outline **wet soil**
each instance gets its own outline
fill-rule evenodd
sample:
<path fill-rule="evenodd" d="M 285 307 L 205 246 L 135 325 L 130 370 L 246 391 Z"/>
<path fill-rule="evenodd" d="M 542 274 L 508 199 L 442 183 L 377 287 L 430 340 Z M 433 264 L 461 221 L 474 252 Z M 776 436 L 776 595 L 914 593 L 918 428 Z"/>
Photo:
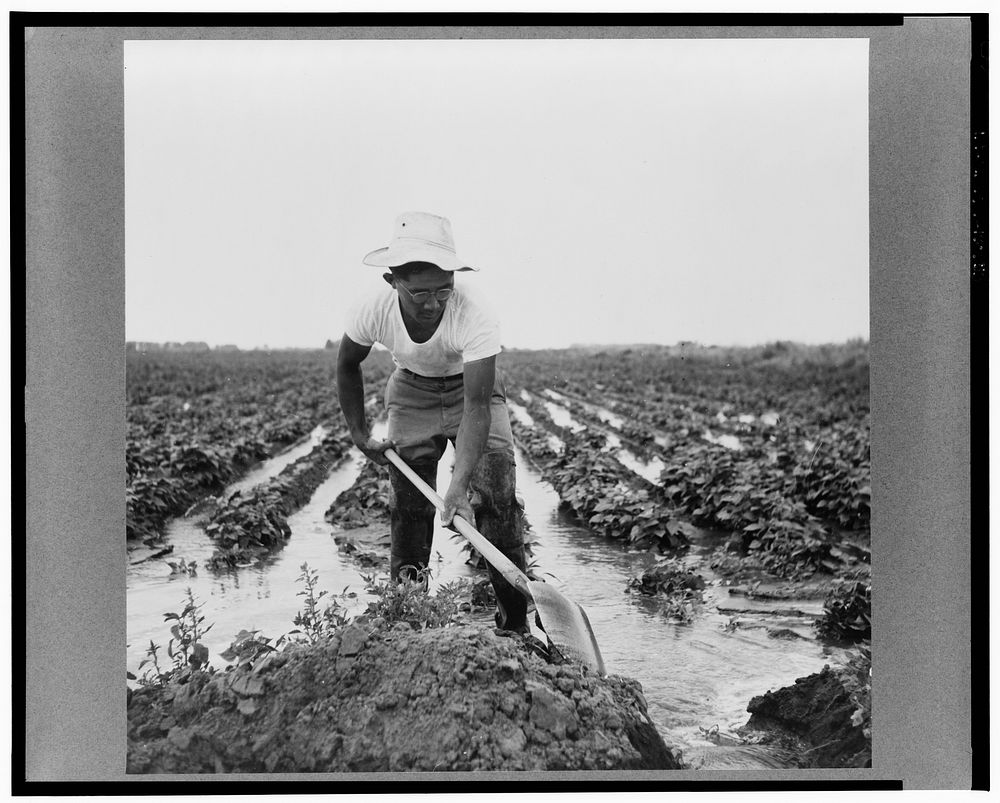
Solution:
<path fill-rule="evenodd" d="M 687 598 L 675 607 L 678 615 L 665 625 L 661 576 L 657 578 L 657 592 L 652 598 L 641 592 L 622 596 L 628 576 L 641 578 L 648 567 L 639 556 L 609 554 L 605 540 L 576 531 L 563 533 L 561 522 L 545 521 L 544 566 L 558 566 L 561 575 L 573 580 L 582 571 L 589 580 L 565 589 L 586 606 L 617 669 L 641 680 L 652 707 L 642 715 L 671 740 L 671 757 L 680 764 L 680 748 L 691 767 L 711 769 L 834 765 L 806 763 L 827 755 L 830 750 L 806 737 L 821 722 L 825 709 L 807 695 L 821 693 L 823 684 L 789 685 L 807 713 L 795 727 L 773 717 L 755 720 L 747 726 L 746 702 L 753 695 L 819 669 L 820 660 L 805 660 L 815 651 L 812 623 L 830 586 L 815 576 L 809 583 L 780 581 L 759 570 L 727 572 L 724 565 L 703 591 L 707 598 L 688 607 Z M 529 750 L 554 747 L 540 758 L 518 764 L 501 751 L 502 764 L 489 764 L 497 755 L 485 746 L 476 764 L 471 756 L 460 755 L 461 765 L 436 755 L 430 767 L 398 741 L 395 760 L 376 752 L 357 760 L 355 742 L 364 739 L 369 727 L 379 734 L 388 709 L 378 707 L 385 690 L 361 678 L 348 685 L 360 708 L 347 709 L 316 697 L 298 706 L 287 701 L 302 681 L 299 673 L 276 674 L 277 664 L 251 676 L 272 681 L 266 688 L 236 680 L 236 689 L 225 686 L 245 670 L 200 674 L 165 691 L 135 689 L 130 715 L 130 772 L 201 772 L 309 770 L 347 771 L 359 766 L 395 769 L 491 769 L 627 768 L 637 765 L 624 763 L 594 764 L 588 754 L 575 752 L 579 738 L 570 736 L 568 728 L 560 737 L 543 729 L 538 734 L 517 723 Z M 313 528 L 330 538 L 322 519 L 344 528 L 332 533 L 337 550 L 364 574 L 387 570 L 388 538 L 384 489 L 374 467 L 363 461 L 357 486 L 330 492 L 314 504 L 316 522 L 296 531 L 300 541 Z M 435 690 L 428 703 L 405 696 L 406 708 L 465 706 L 485 714 L 489 727 L 461 731 L 473 744 L 498 743 L 492 735 L 476 737 L 477 732 L 492 734 L 495 719 L 501 732 L 508 733 L 501 717 L 516 721 L 503 707 L 503 683 L 495 676 L 483 686 L 444 684 L 446 701 Z M 328 732 L 305 729 L 293 750 L 280 734 L 292 726 L 310 703 L 330 712 L 331 719 L 348 723 L 339 730 L 341 748 L 355 758 L 324 758 L 319 750 Z M 702 706 L 700 693 L 708 699 L 721 694 L 709 680 L 727 665 L 740 665 L 742 674 L 763 679 L 757 684 L 729 682 L 726 693 L 735 704 Z M 384 649 L 372 653 L 365 670 L 373 682 L 400 663 L 409 663 L 408 655 Z M 214 711 L 222 730 L 215 732 L 211 723 L 173 709 L 177 693 L 199 697 L 196 706 Z M 686 576 L 692 569 L 705 570 L 712 538 L 689 554 L 680 570 Z M 260 739 L 271 733 L 278 742 L 250 742 L 225 731 L 242 729 Z M 462 667 L 461 658 L 435 657 L 434 666 Z M 472 611 L 492 609 L 492 601 L 485 598 L 472 603 Z M 640 744 L 661 738 L 644 731 L 633 735 Z M 488 612 L 476 626 L 483 634 L 491 634 Z M 758 663 L 774 664 L 776 660 L 785 668 L 782 673 L 763 669 Z M 533 498 L 529 507 L 536 512 L 553 506 Z M 841 741 L 855 739 L 858 729 L 841 731 Z M 265 745 L 285 745 L 284 751 L 261 753 Z M 543 488 L 529 478 L 523 486 L 528 492 Z M 280 700 L 275 711 L 262 713 L 272 698 Z M 568 555 L 583 559 L 579 569 L 572 569 Z M 303 648 L 297 647 L 278 663 L 288 662 Z M 186 754 L 192 742 L 200 746 L 194 758 Z M 388 642 L 384 635 L 372 634 L 371 643 Z M 526 687 L 520 692 L 527 705 L 533 700 Z M 670 671 L 650 667 L 660 659 Z M 633 598 L 624 608 L 614 599 Z M 307 739 L 318 741 L 315 748 L 305 746 Z M 634 635 L 627 625 L 636 619 Z M 269 636 L 276 632 L 271 626 L 264 628 Z M 632 646 L 621 654 L 621 643 Z M 365 722 L 364 729 L 350 723 Z M 514 745 L 522 738 L 514 734 Z M 332 655 L 335 666 L 340 656 Z"/>
<path fill-rule="evenodd" d="M 801 767 L 834 768 L 871 766 L 871 743 L 860 727 L 851 721 L 855 711 L 847 690 L 835 672 L 826 666 L 821 672 L 796 680 L 794 684 L 753 698 L 746 709 L 752 714 L 743 732 L 762 732 L 769 740 L 786 745 L 797 745 Z"/>
<path fill-rule="evenodd" d="M 416 631 L 405 621 L 382 629 L 361 619 L 314 645 L 292 645 L 255 665 L 222 672 L 192 672 L 178 682 L 133 691 L 128 705 L 128 773 L 178 773 L 439 770 L 556 770 L 673 769 L 682 765 L 653 726 L 638 682 L 617 676 L 600 677 L 579 663 L 550 664 L 531 647 L 531 640 L 467 624 Z"/>

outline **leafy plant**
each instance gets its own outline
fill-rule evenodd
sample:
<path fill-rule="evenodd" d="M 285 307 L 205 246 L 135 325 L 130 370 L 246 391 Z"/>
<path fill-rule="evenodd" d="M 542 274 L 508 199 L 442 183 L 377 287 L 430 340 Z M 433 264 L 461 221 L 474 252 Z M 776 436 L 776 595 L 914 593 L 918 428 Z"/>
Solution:
<path fill-rule="evenodd" d="M 311 494 L 329 474 L 329 468 L 345 458 L 348 449 L 346 436 L 327 437 L 310 453 L 284 468 L 280 474 L 245 493 L 235 493 L 226 500 L 213 515 L 206 529 L 207 534 L 216 541 L 216 551 L 206 564 L 212 569 L 224 569 L 251 563 L 282 547 L 291 533 L 287 518 L 310 498 Z"/>
<path fill-rule="evenodd" d="M 689 622 L 693 619 L 696 607 L 704 601 L 703 591 L 706 586 L 704 578 L 688 569 L 678 559 L 666 559 L 644 572 L 638 577 L 631 577 L 627 583 L 627 589 L 646 596 L 654 596 L 661 600 L 664 612 L 668 618 L 682 622 Z"/>
<path fill-rule="evenodd" d="M 818 633 L 823 637 L 835 640 L 856 642 L 871 639 L 871 579 L 862 571 L 838 583 L 828 595 L 824 603 L 824 614 L 816 623 Z"/>
<path fill-rule="evenodd" d="M 126 394 L 127 539 L 161 539 L 166 521 L 182 513 L 206 494 L 214 494 L 250 466 L 306 434 L 322 421 L 328 424 L 336 435 L 347 435 L 335 396 L 328 391 L 334 379 L 334 362 L 329 351 L 247 352 L 215 352 L 193 353 L 165 351 L 130 351 L 126 355 Z M 366 378 L 375 386 L 384 381 L 392 367 L 388 360 L 376 357 L 366 362 Z"/>
<path fill-rule="evenodd" d="M 871 741 L 871 651 L 870 642 L 866 641 L 855 646 L 846 663 L 836 671 L 854 707 L 851 719 L 853 726 L 861 728 L 866 739 Z"/>
<path fill-rule="evenodd" d="M 163 685 L 169 680 L 170 672 L 165 673 L 160 667 L 158 661 L 158 652 L 162 648 L 151 640 L 146 651 L 146 657 L 139 664 L 137 669 L 141 670 L 148 665 L 150 665 L 143 674 L 143 675 L 137 679 L 140 684 L 145 686 L 158 685 Z"/>
<path fill-rule="evenodd" d="M 451 583 L 440 587 L 436 595 L 429 595 L 425 589 L 430 571 L 425 569 L 417 573 L 416 577 L 403 579 L 399 582 L 387 578 L 378 580 L 373 576 L 362 576 L 367 592 L 376 598 L 367 606 L 366 614 L 375 625 L 389 626 L 401 622 L 407 623 L 414 629 L 420 630 L 435 627 L 444 627 L 460 620 L 462 616 L 459 600 L 468 595 L 469 590 L 466 584 Z"/>
<path fill-rule="evenodd" d="M 295 595 L 305 597 L 305 605 L 296 615 L 293 622 L 299 630 L 290 631 L 289 635 L 302 633 L 309 642 L 316 642 L 333 630 L 342 626 L 347 622 L 347 617 L 339 603 L 332 599 L 325 608 L 320 609 L 320 600 L 329 593 L 325 590 L 318 591 L 318 572 L 310 568 L 306 562 L 300 566 L 302 571 L 297 580 L 306 586 Z"/>
<path fill-rule="evenodd" d="M 262 636 L 259 630 L 249 631 L 244 629 L 240 631 L 227 649 L 219 654 L 223 659 L 230 662 L 235 661 L 237 668 L 246 665 L 253 665 L 261 658 L 277 651 L 277 647 L 270 645 L 271 639 Z"/>
<path fill-rule="evenodd" d="M 205 617 L 200 614 L 200 609 L 204 606 L 197 603 L 190 587 L 186 591 L 186 602 L 180 613 L 168 612 L 164 614 L 164 620 L 174 622 L 170 629 L 171 637 L 167 646 L 167 653 L 173 665 L 165 669 L 159 665 L 159 651 L 163 648 L 151 640 L 146 651 L 146 656 L 138 665 L 139 670 L 146 668 L 141 677 L 135 678 L 142 686 L 163 685 L 187 673 L 194 671 L 211 671 L 208 648 L 200 641 L 213 625 L 203 626 Z"/>
<path fill-rule="evenodd" d="M 205 617 L 199 613 L 204 604 L 197 604 L 192 591 L 189 586 L 186 590 L 187 602 L 180 613 L 169 612 L 164 614 L 165 621 L 175 621 L 170 630 L 172 635 L 167 648 L 168 655 L 173 660 L 175 671 L 179 671 L 189 667 L 194 670 L 204 669 L 208 668 L 209 649 L 200 641 L 213 626 L 202 627 Z"/>
<path fill-rule="evenodd" d="M 540 442 L 531 432 L 533 428 L 514 420 L 512 426 L 519 443 L 529 452 L 547 480 L 555 487 L 564 503 L 586 526 L 606 536 L 640 546 L 654 546 L 664 551 L 680 549 L 688 544 L 689 526 L 678 519 L 672 510 L 664 507 L 653 498 L 649 487 L 642 487 L 645 482 L 631 474 L 615 458 L 594 449 L 604 440 L 587 434 L 579 435 L 563 430 L 561 436 L 564 443 L 564 450 L 556 455 L 545 443 L 543 450 L 535 450 L 533 445 Z M 547 413 L 532 406 L 531 411 L 536 420 L 545 420 Z"/>
<path fill-rule="evenodd" d="M 347 529 L 371 525 L 373 523 L 387 520 L 389 516 L 389 506 L 390 486 L 386 468 L 366 460 L 355 482 L 347 489 L 339 494 L 326 512 L 325 519 L 334 525 Z"/>
<path fill-rule="evenodd" d="M 870 507 L 867 343 L 859 342 L 837 346 L 806 347 L 785 342 L 751 349 L 716 349 L 697 346 L 594 350 L 576 349 L 508 354 L 507 380 L 530 390 L 529 399 L 545 397 L 545 388 L 557 388 L 573 417 L 591 430 L 613 431 L 644 458 L 659 457 L 667 467 L 652 501 L 701 526 L 739 532 L 733 548 L 782 577 L 841 571 L 845 563 L 828 549 L 833 526 L 864 530 L 868 527 Z M 531 431 L 544 428 L 570 444 L 574 439 L 593 454 L 601 446 L 554 424 L 541 404 L 525 402 L 536 426 L 520 428 L 516 436 L 528 452 L 546 436 Z M 563 499 L 589 524 L 571 476 L 563 483 L 547 475 Z M 722 446 L 710 433 L 734 436 L 737 446 Z M 594 406 L 612 412 L 617 419 L 597 418 Z M 598 453 L 594 461 L 599 473 L 605 473 L 605 462 Z M 531 456 L 544 470 L 553 458 Z"/>

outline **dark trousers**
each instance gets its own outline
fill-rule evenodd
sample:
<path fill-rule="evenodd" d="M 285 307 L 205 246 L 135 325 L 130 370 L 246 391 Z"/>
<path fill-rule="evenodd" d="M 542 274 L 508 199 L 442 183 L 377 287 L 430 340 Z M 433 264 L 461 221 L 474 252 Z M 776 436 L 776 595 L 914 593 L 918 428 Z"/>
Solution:
<path fill-rule="evenodd" d="M 394 441 L 401 456 L 432 488 L 436 485 L 437 464 L 449 439 L 454 443 L 464 404 L 464 387 L 460 377 L 449 379 L 430 379 L 411 376 L 397 369 L 386 387 L 386 404 L 389 415 L 389 438 Z M 523 572 L 526 566 L 523 543 L 523 511 L 516 497 L 516 475 L 512 441 L 502 382 L 498 377 L 491 406 L 491 429 L 487 449 L 477 465 L 470 483 L 470 496 L 478 530 Z M 429 565 L 436 509 L 403 474 L 390 464 L 389 473 L 392 491 L 390 499 L 391 523 L 391 576 L 397 580 L 403 567 L 425 568 Z M 489 574 L 497 600 L 496 623 L 501 628 L 515 630 L 525 627 L 527 600 L 490 565 Z"/>

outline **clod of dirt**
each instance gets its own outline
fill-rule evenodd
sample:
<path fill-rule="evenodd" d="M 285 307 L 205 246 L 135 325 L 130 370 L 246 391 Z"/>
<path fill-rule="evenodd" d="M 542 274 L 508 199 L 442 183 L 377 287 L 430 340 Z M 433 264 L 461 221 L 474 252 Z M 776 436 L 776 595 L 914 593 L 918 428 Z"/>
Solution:
<path fill-rule="evenodd" d="M 356 622 L 323 642 L 286 648 L 258 671 L 194 672 L 185 684 L 141 688 L 133 693 L 128 711 L 128 773 L 155 773 L 449 770 L 673 769 L 682 766 L 651 723 L 638 682 L 615 676 L 601 678 L 580 664 L 551 665 L 530 650 L 519 637 L 502 638 L 490 629 L 469 625 L 415 631 L 403 622 L 375 633 Z"/>
<path fill-rule="evenodd" d="M 834 671 L 825 666 L 821 672 L 796 680 L 794 685 L 753 698 L 746 708 L 752 715 L 743 731 L 766 731 L 777 741 L 796 739 L 803 743 L 803 767 L 871 767 L 871 744 L 860 727 L 853 724 L 852 719 L 855 709 L 848 692 Z"/>

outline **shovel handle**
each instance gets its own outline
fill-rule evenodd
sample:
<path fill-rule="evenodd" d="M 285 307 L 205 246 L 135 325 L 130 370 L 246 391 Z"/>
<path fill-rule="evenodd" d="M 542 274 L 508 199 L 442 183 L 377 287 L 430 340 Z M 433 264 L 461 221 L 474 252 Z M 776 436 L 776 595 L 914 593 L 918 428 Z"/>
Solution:
<path fill-rule="evenodd" d="M 531 597 L 527 576 L 495 546 L 491 543 L 470 523 L 457 514 L 453 519 L 454 526 L 482 555 L 496 569 L 514 586 L 526 596 Z M 444 512 L 444 501 L 399 455 L 394 449 L 388 448 L 384 453 L 388 460 L 408 478 L 414 485 L 440 512 Z"/>

